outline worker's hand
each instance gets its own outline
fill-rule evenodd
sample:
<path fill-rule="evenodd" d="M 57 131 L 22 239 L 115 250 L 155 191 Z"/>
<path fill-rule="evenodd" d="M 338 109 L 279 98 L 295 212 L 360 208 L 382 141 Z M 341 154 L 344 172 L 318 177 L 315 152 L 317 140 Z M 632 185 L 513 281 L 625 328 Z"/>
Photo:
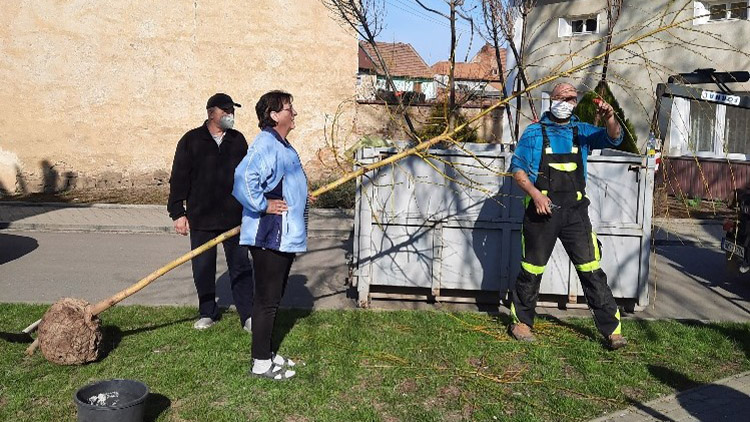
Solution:
<path fill-rule="evenodd" d="M 596 112 L 598 117 L 602 119 L 608 120 L 614 116 L 614 110 L 612 106 L 608 103 L 602 99 L 596 98 L 594 102 L 597 108 Z"/>
<path fill-rule="evenodd" d="M 593 101 L 597 107 L 597 121 L 605 120 L 608 136 L 613 139 L 620 138 L 622 129 L 619 123 L 615 117 L 615 115 L 613 107 L 605 101 L 599 98 L 595 98 Z"/>
<path fill-rule="evenodd" d="M 544 195 L 539 191 L 535 196 L 532 197 L 538 215 L 551 215 L 552 211 L 550 206 L 552 202 L 548 197 Z"/>
<path fill-rule="evenodd" d="M 273 214 L 280 215 L 284 213 L 288 210 L 288 206 L 284 200 L 274 200 L 272 199 L 267 201 L 268 203 L 267 208 L 265 212 L 267 214 Z"/>
<path fill-rule="evenodd" d="M 175 231 L 179 234 L 184 236 L 188 234 L 190 230 L 189 224 L 188 220 L 186 216 L 182 216 L 175 220 L 174 221 L 174 225 Z"/>
<path fill-rule="evenodd" d="M 308 204 L 312 205 L 313 204 L 317 201 L 317 197 L 312 195 L 313 194 L 308 193 L 307 200 Z"/>

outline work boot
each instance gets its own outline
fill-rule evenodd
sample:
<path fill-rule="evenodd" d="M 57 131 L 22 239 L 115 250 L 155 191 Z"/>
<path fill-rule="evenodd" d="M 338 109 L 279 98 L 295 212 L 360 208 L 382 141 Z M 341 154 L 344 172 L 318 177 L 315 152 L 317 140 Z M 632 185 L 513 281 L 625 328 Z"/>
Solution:
<path fill-rule="evenodd" d="M 510 333 L 513 338 L 519 341 L 529 342 L 533 342 L 536 340 L 534 336 L 531 331 L 531 327 L 526 324 L 520 322 L 512 324 L 509 328 Z"/>
<path fill-rule="evenodd" d="M 625 347 L 627 344 L 627 340 L 623 335 L 619 334 L 613 334 L 608 337 L 607 341 L 608 347 L 612 350 L 616 350 Z"/>

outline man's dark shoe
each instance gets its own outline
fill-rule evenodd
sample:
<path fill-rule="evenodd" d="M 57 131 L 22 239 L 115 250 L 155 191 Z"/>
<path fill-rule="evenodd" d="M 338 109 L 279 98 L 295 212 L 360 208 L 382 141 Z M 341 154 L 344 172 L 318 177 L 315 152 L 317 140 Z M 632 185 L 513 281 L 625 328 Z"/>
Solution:
<path fill-rule="evenodd" d="M 607 341 L 608 347 L 612 350 L 616 350 L 624 347 L 628 344 L 626 338 L 620 334 L 613 334 L 608 337 Z"/>
<path fill-rule="evenodd" d="M 536 340 L 534 336 L 531 331 L 531 327 L 526 324 L 520 322 L 512 324 L 509 328 L 510 333 L 513 338 L 519 341 L 529 342 L 533 342 Z"/>

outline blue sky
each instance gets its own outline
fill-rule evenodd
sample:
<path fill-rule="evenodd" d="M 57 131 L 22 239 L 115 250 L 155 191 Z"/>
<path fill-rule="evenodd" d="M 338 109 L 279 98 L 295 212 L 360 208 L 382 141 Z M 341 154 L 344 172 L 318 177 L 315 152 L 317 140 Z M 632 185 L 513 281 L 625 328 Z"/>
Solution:
<path fill-rule="evenodd" d="M 379 36 L 377 41 L 392 42 L 405 42 L 411 44 L 430 67 L 437 61 L 448 60 L 450 51 L 450 28 L 448 20 L 422 8 L 413 0 L 384 0 L 386 13 L 385 22 L 385 27 Z M 470 25 L 464 19 L 458 19 L 457 24 L 457 35 L 459 40 L 456 52 L 456 61 L 465 61 L 468 50 L 470 60 L 474 55 L 484 44 L 484 40 L 476 33 L 469 50 L 470 33 Z M 423 0 L 424 4 L 448 15 L 449 8 L 444 0 Z M 475 18 L 475 26 L 482 23 Z"/>

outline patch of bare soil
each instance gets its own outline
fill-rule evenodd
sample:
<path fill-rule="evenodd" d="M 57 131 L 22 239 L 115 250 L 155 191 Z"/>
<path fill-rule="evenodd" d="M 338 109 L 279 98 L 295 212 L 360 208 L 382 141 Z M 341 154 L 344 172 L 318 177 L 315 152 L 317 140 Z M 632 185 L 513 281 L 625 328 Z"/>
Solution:
<path fill-rule="evenodd" d="M 642 390 L 638 388 L 634 387 L 622 387 L 621 390 L 624 395 L 629 399 L 636 402 L 640 402 L 646 397 L 646 393 Z"/>
<path fill-rule="evenodd" d="M 169 187 L 165 185 L 163 186 L 155 186 L 135 188 L 119 189 L 78 189 L 61 192 L 49 192 L 31 193 L 0 196 L 0 201 L 37 202 L 50 202 L 69 203 L 90 204 L 97 203 L 120 204 L 139 204 L 166 205 L 169 193 Z"/>
<path fill-rule="evenodd" d="M 654 217 L 665 218 L 688 218 L 706 220 L 716 220 L 723 221 L 724 219 L 736 217 L 736 210 L 725 203 L 721 201 L 712 201 L 689 198 L 682 197 L 682 198 L 667 194 L 666 188 L 662 187 L 657 187 L 654 192 Z"/>
<path fill-rule="evenodd" d="M 396 386 L 396 391 L 403 395 L 407 395 L 414 392 L 418 390 L 418 387 L 416 383 L 413 379 L 407 379 Z"/>

